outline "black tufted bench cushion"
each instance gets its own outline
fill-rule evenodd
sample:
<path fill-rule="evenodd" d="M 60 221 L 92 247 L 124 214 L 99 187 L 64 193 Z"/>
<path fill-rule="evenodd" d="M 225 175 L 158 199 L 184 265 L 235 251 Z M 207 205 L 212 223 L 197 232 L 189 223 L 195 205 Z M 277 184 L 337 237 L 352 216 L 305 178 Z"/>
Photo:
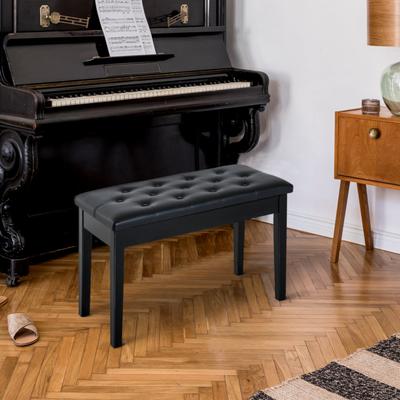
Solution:
<path fill-rule="evenodd" d="M 285 299 L 286 251 L 286 202 L 287 194 L 293 191 L 292 185 L 281 179 L 245 166 L 234 165 L 172 176 L 102 189 L 78 195 L 75 201 L 80 210 L 80 316 L 87 316 L 90 311 L 90 280 L 92 235 L 96 236 L 111 247 L 111 344 L 115 347 L 122 345 L 123 280 L 124 268 L 124 248 L 128 246 L 160 239 L 224 224 L 233 224 L 235 244 L 235 272 L 239 275 L 243 273 L 244 220 L 268 214 L 275 214 L 275 265 L 276 297 L 280 300 Z"/>

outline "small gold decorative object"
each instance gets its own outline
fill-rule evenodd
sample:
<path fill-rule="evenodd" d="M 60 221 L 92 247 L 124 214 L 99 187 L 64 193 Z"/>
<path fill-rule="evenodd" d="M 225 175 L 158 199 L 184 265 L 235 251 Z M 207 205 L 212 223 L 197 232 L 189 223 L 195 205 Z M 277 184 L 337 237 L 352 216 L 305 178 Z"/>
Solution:
<path fill-rule="evenodd" d="M 376 128 L 371 128 L 373 129 L 370 129 L 369 133 L 369 137 L 374 140 L 376 140 L 380 138 L 381 134 L 380 130 Z"/>
<path fill-rule="evenodd" d="M 43 28 L 48 28 L 52 24 L 56 25 L 59 24 L 66 24 L 70 25 L 79 26 L 88 29 L 90 20 L 90 17 L 86 18 L 81 18 L 62 15 L 58 12 L 51 12 L 49 5 L 42 5 L 40 8 L 40 26 Z"/>
<path fill-rule="evenodd" d="M 188 24 L 189 20 L 189 6 L 186 4 L 182 4 L 181 7 L 181 22 L 184 24 Z"/>
<path fill-rule="evenodd" d="M 380 101 L 376 99 L 366 99 L 362 100 L 362 113 L 365 115 L 379 115 L 380 113 Z"/>
<path fill-rule="evenodd" d="M 188 4 L 182 4 L 180 7 L 180 12 L 176 14 L 176 15 L 172 17 L 168 17 L 167 22 L 169 28 L 179 22 L 183 24 L 188 24 L 189 22 L 189 8 Z"/>

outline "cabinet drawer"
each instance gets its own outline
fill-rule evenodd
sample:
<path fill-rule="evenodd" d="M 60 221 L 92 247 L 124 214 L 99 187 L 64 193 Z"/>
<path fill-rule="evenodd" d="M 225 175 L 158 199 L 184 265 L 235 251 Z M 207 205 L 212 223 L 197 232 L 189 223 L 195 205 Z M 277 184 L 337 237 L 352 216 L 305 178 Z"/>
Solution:
<path fill-rule="evenodd" d="M 355 118 L 351 118 L 340 116 L 337 121 L 336 146 L 336 175 L 338 176 L 362 179 L 397 185 L 400 185 L 400 124 L 388 122 L 381 122 L 373 120 Z M 380 133 L 378 138 L 371 137 L 371 133 L 375 133 Z M 378 131 L 371 132 L 374 129 Z"/>

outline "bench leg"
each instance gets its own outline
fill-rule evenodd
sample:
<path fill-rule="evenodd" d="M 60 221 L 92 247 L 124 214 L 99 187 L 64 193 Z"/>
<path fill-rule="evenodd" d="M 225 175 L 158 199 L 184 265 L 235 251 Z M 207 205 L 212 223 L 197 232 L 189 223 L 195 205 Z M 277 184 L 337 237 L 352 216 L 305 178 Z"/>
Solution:
<path fill-rule="evenodd" d="M 234 230 L 234 271 L 237 276 L 243 275 L 244 271 L 243 265 L 244 261 L 244 247 L 245 225 L 245 221 L 241 221 L 233 224 Z"/>
<path fill-rule="evenodd" d="M 123 309 L 124 269 L 124 248 L 118 245 L 115 243 L 111 246 L 110 253 L 110 338 L 112 347 L 117 348 L 122 346 Z"/>
<path fill-rule="evenodd" d="M 91 278 L 91 262 L 92 240 L 92 234 L 84 228 L 84 212 L 79 209 L 79 314 L 83 317 L 90 315 Z"/>
<path fill-rule="evenodd" d="M 275 274 L 275 296 L 277 300 L 286 300 L 286 262 L 287 240 L 287 196 L 280 196 L 279 203 L 279 210 L 274 215 L 274 252 Z"/>

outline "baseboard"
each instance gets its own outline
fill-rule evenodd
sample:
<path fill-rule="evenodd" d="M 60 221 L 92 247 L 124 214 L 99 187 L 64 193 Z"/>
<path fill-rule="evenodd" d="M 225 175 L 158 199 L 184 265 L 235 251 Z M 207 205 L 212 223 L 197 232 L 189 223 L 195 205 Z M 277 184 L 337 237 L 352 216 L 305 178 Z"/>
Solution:
<path fill-rule="evenodd" d="M 300 212 L 288 211 L 288 227 L 293 229 L 331 238 L 333 237 L 334 225 L 334 220 L 332 220 L 305 214 Z M 374 230 L 373 234 L 374 238 L 374 244 L 376 248 L 400 254 L 400 234 L 378 230 Z M 343 234 L 343 240 L 359 244 L 364 244 L 364 237 L 362 227 L 350 224 L 345 224 Z M 269 217 L 261 218 L 260 220 L 270 223 L 273 221 L 270 215 Z"/>

